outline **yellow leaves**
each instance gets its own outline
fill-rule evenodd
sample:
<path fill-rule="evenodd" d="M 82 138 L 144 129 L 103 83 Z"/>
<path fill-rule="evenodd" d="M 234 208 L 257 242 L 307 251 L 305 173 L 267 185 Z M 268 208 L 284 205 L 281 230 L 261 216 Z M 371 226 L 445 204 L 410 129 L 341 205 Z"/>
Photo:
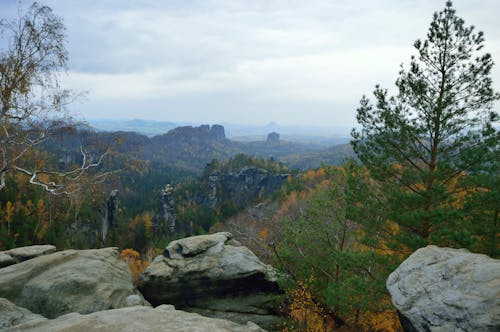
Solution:
<path fill-rule="evenodd" d="M 400 323 L 399 318 L 395 310 L 386 310 L 388 311 L 376 312 L 370 312 L 367 316 L 366 327 L 374 331 L 381 332 L 392 332 L 401 331 L 401 327 Z"/>
<path fill-rule="evenodd" d="M 294 325 L 293 329 L 284 328 L 286 329 L 283 331 L 295 331 L 316 332 L 331 331 L 334 326 L 334 323 L 322 308 L 314 301 L 311 290 L 308 285 L 313 281 L 313 277 L 311 277 L 305 282 L 297 281 L 296 285 L 297 287 L 291 290 L 287 291 L 287 296 L 289 300 L 288 312 L 289 318 L 293 320 Z"/>
<path fill-rule="evenodd" d="M 15 214 L 15 206 L 12 202 L 8 201 L 6 204 L 5 211 L 5 219 L 8 223 L 12 222 L 14 214 Z"/>
<path fill-rule="evenodd" d="M 307 183 L 315 183 L 320 182 L 325 178 L 326 174 L 326 172 L 324 168 L 319 168 L 316 170 L 311 169 L 302 174 L 302 180 Z"/>
<path fill-rule="evenodd" d="M 49 227 L 49 217 L 48 213 L 45 208 L 45 202 L 41 199 L 40 198 L 37 202 L 36 207 L 36 214 L 38 218 L 38 225 L 36 229 L 35 237 L 39 240 L 43 239 Z"/>
<path fill-rule="evenodd" d="M 144 223 L 146 231 L 147 236 L 150 238 L 152 235 L 152 219 L 151 215 L 147 212 L 144 212 L 141 217 L 142 217 L 142 222 Z"/>
<path fill-rule="evenodd" d="M 139 277 L 144 270 L 149 264 L 149 262 L 143 262 L 141 259 L 141 255 L 136 251 L 132 249 L 128 248 L 121 251 L 119 256 L 121 260 L 128 264 L 132 275 L 133 282 L 137 285 L 139 282 Z"/>
<path fill-rule="evenodd" d="M 128 226 L 131 231 L 134 231 L 135 227 L 136 226 L 142 224 L 143 224 L 146 231 L 146 234 L 148 238 L 152 238 L 152 229 L 153 223 L 151 214 L 147 211 L 146 211 L 141 214 L 137 215 L 129 222 Z"/>
<path fill-rule="evenodd" d="M 266 229 L 262 229 L 259 233 L 259 237 L 264 240 L 267 238 L 268 234 L 268 230 Z"/>
<path fill-rule="evenodd" d="M 281 206 L 280 210 L 278 214 L 280 215 L 284 215 L 287 211 L 291 209 L 297 205 L 297 196 L 298 196 L 296 191 L 292 191 L 281 204 Z"/>
<path fill-rule="evenodd" d="M 137 260 L 140 259 L 140 254 L 136 251 L 132 249 L 128 248 L 123 250 L 122 250 L 119 255 L 120 259 L 127 263 L 128 263 L 133 260 Z"/>
<path fill-rule="evenodd" d="M 392 168 L 397 171 L 400 172 L 403 170 L 403 166 L 399 163 L 396 163 L 392 165 Z"/>
<path fill-rule="evenodd" d="M 392 332 L 401 331 L 402 329 L 399 318 L 395 309 L 389 309 L 391 310 L 369 311 L 361 313 L 359 320 L 359 325 L 363 330 L 380 332 Z M 389 308 L 391 305 L 389 295 L 387 295 L 378 303 L 376 305 Z"/>

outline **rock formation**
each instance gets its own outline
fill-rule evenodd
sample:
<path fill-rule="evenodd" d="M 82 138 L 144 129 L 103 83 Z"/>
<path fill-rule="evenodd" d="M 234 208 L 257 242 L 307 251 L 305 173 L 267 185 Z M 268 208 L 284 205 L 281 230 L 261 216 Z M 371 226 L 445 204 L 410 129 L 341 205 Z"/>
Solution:
<path fill-rule="evenodd" d="M 195 236 L 174 241 L 167 246 L 163 256 L 158 256 L 140 277 L 143 283 L 141 290 L 146 299 L 155 305 L 168 303 L 187 311 L 198 312 L 208 316 L 229 319 L 238 323 L 252 321 L 267 329 L 274 329 L 273 325 L 280 321 L 275 315 L 276 303 L 276 296 L 279 292 L 278 286 L 276 282 L 276 272 L 272 267 L 261 262 L 250 250 L 231 239 L 231 233 L 217 233 L 212 235 Z"/>
<path fill-rule="evenodd" d="M 237 324 L 226 320 L 203 317 L 194 313 L 189 313 L 177 310 L 172 305 L 162 305 L 155 308 L 139 306 L 101 311 L 85 315 L 71 313 L 49 320 L 38 315 L 33 314 L 26 309 L 17 307 L 4 299 L 0 299 L 0 328 L 7 331 L 60 332 L 64 331 L 81 332 L 97 331 L 102 332 L 128 332 L 145 331 L 186 332 L 190 331 L 209 332 L 265 332 L 260 327 L 253 323 L 249 322 L 244 325 Z"/>
<path fill-rule="evenodd" d="M 236 208 L 244 208 L 257 199 L 272 193 L 281 187 L 281 185 L 288 179 L 289 174 L 273 174 L 265 169 L 253 166 L 247 166 L 240 169 L 226 173 L 213 172 L 207 176 L 206 183 L 206 194 L 197 198 L 197 202 L 207 207 L 220 207 L 221 202 L 231 202 Z"/>
<path fill-rule="evenodd" d="M 429 246 L 418 250 L 402 263 L 389 277 L 387 281 L 387 287 L 392 297 L 392 301 L 399 313 L 405 331 L 500 331 L 500 260 L 496 260 L 484 255 L 471 253 L 464 249 L 441 248 L 434 246 Z"/>
<path fill-rule="evenodd" d="M 222 140 L 226 138 L 225 134 L 225 130 L 223 126 L 214 124 L 212 126 L 210 131 L 213 138 L 217 140 Z"/>
<path fill-rule="evenodd" d="M 4 331 L 6 329 L 10 327 L 30 321 L 36 320 L 38 321 L 42 320 L 46 320 L 46 318 L 38 314 L 33 313 L 27 309 L 17 306 L 13 303 L 4 298 L 0 298 L 0 330 Z"/>
<path fill-rule="evenodd" d="M 275 132 L 272 132 L 268 134 L 267 139 L 267 143 L 270 144 L 275 144 L 279 143 L 280 139 L 280 137 L 279 133 Z"/>
<path fill-rule="evenodd" d="M 130 271 L 127 265 L 118 259 L 118 248 L 105 248 L 107 249 L 83 250 L 68 250 L 40 256 L 23 262 L 0 269 L 0 296 L 8 299 L 18 305 L 49 318 L 55 317 L 70 312 L 89 313 L 101 310 L 127 306 L 127 297 L 138 293 L 133 286 Z M 141 297 L 142 303 L 147 304 Z"/>
<path fill-rule="evenodd" d="M 0 253 L 0 268 L 14 264 L 43 255 L 52 253 L 56 251 L 56 247 L 52 245 L 34 245 L 32 246 L 20 247 L 1 252 Z"/>
<path fill-rule="evenodd" d="M 153 226 L 155 229 L 155 233 L 165 235 L 169 232 L 171 233 L 175 231 L 175 203 L 173 195 L 175 189 L 168 183 L 160 192 L 160 199 L 159 197 L 160 204 L 159 211 L 154 221 Z"/>
<path fill-rule="evenodd" d="M 115 224 L 116 214 L 118 210 L 118 191 L 119 190 L 115 189 L 110 192 L 107 202 L 107 220 L 108 224 L 111 228 L 116 226 Z"/>

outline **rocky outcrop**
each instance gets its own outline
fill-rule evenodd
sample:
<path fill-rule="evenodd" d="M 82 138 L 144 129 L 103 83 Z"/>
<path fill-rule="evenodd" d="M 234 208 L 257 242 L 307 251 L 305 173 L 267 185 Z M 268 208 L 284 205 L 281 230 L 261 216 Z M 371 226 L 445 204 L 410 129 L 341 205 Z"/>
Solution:
<path fill-rule="evenodd" d="M 484 255 L 471 253 L 464 249 L 441 248 L 434 246 L 429 246 L 418 250 L 400 265 L 389 277 L 387 281 L 387 287 L 391 295 L 392 301 L 399 312 L 404 331 L 500 331 L 500 260 L 496 260 Z"/>
<path fill-rule="evenodd" d="M 107 214 L 106 212 L 107 218 L 106 217 L 107 221 L 109 227 L 115 227 L 116 225 L 116 214 L 118 210 L 118 191 L 119 190 L 115 189 L 110 192 L 107 202 Z"/>
<path fill-rule="evenodd" d="M 210 132 L 211 134 L 214 139 L 218 140 L 222 140 L 226 138 L 225 134 L 225 130 L 223 126 L 221 125 L 213 124 L 210 130 Z"/>
<path fill-rule="evenodd" d="M 219 207 L 224 202 L 229 202 L 238 208 L 244 208 L 256 200 L 272 193 L 281 187 L 281 186 L 287 179 L 290 174 L 274 174 L 263 168 L 252 166 L 248 166 L 226 173 L 214 172 L 208 175 L 205 186 L 206 186 L 205 195 L 202 195 L 197 198 L 197 202 L 207 207 Z"/>
<path fill-rule="evenodd" d="M 23 262 L 0 269 L 0 296 L 8 299 L 18 305 L 45 316 L 51 318 L 70 312 L 89 313 L 106 309 L 123 307 L 127 305 L 127 296 L 138 293 L 133 286 L 130 271 L 127 265 L 118 259 L 118 250 L 114 248 L 91 250 L 68 250 L 40 256 Z M 143 304 L 148 304 L 143 299 Z"/>
<path fill-rule="evenodd" d="M 276 296 L 279 292 L 278 286 L 276 282 L 276 272 L 272 267 L 261 262 L 248 248 L 241 246 L 238 242 L 231 239 L 231 233 L 218 233 L 211 235 L 196 236 L 171 242 L 166 248 L 163 256 L 158 256 L 140 277 L 143 283 L 141 290 L 147 300 L 156 305 L 168 303 L 187 311 L 197 312 L 213 317 L 220 317 L 229 319 L 238 323 L 244 323 L 249 320 L 254 322 L 267 329 L 273 329 L 279 318 L 275 316 L 276 302 Z"/>
<path fill-rule="evenodd" d="M 270 144 L 278 144 L 280 140 L 280 136 L 279 133 L 275 132 L 272 132 L 268 134 L 267 139 L 267 143 Z"/>
<path fill-rule="evenodd" d="M 168 183 L 160 192 L 159 200 L 160 204 L 158 213 L 154 221 L 153 226 L 155 229 L 155 234 L 159 234 L 166 235 L 175 231 L 175 203 L 173 193 L 174 195 L 174 188 Z"/>
<path fill-rule="evenodd" d="M 56 251 L 56 247 L 52 245 L 34 245 L 32 246 L 20 247 L 1 252 L 0 253 L 0 268 L 14 264 L 43 255 L 55 252 Z"/>
<path fill-rule="evenodd" d="M 47 320 L 43 316 L 33 313 L 27 309 L 17 306 L 13 303 L 4 298 L 0 298 L 0 330 L 4 331 L 6 329 L 10 327 L 30 321 L 34 321 Z"/>
<path fill-rule="evenodd" d="M 26 309 L 17 307 L 10 303 L 8 309 L 4 311 L 4 302 L 0 298 L 0 324 L 7 322 L 4 326 L 0 325 L 1 330 L 10 331 L 60 332 L 64 331 L 79 332 L 97 331 L 104 332 L 166 331 L 165 332 L 189 331 L 210 332 L 214 331 L 227 332 L 265 332 L 260 327 L 251 322 L 241 325 L 225 320 L 204 317 L 194 313 L 189 313 L 177 310 L 172 305 L 162 305 L 155 308 L 139 306 L 101 311 L 85 315 L 70 313 L 51 320 L 32 314 Z M 17 317 L 10 321 L 8 317 Z"/>
<path fill-rule="evenodd" d="M 154 137 L 153 140 L 158 139 L 162 136 L 169 139 L 171 143 L 176 143 L 180 144 L 184 142 L 191 141 L 191 142 L 198 141 L 202 142 L 213 141 L 218 141 L 226 139 L 224 126 L 218 125 L 202 125 L 198 127 L 188 126 L 177 127 L 171 130 L 164 135 Z"/>
<path fill-rule="evenodd" d="M 0 268 L 11 265 L 16 263 L 16 261 L 13 257 L 9 255 L 4 253 L 5 252 L 0 252 Z"/>

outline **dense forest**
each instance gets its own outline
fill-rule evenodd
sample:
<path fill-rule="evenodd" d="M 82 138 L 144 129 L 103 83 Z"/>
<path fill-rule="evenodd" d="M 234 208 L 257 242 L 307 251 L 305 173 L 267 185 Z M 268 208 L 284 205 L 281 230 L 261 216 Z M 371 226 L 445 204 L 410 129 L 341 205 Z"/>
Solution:
<path fill-rule="evenodd" d="M 67 59 L 63 21 L 47 7 L 34 4 L 18 24 L 1 21 L 7 42 L 0 51 L 0 250 L 35 244 L 53 244 L 60 248 L 97 248 L 115 246 L 121 248 L 136 278 L 149 262 L 172 240 L 194 235 L 228 231 L 264 261 L 278 268 L 283 273 L 281 284 L 284 291 L 282 314 L 291 319 L 282 329 L 290 331 L 326 331 L 343 326 L 362 331 L 395 331 L 400 329 L 398 317 L 385 287 L 388 274 L 416 249 L 432 244 L 446 247 L 461 248 L 499 258 L 500 161 L 498 115 L 493 106 L 500 96 L 494 89 L 491 74 L 494 59 L 483 51 L 484 36 L 457 16 L 450 1 L 443 10 L 435 14 L 425 38 L 414 43 L 416 54 L 397 76 L 395 96 L 378 85 L 373 92 L 373 101 L 364 95 L 357 110 L 358 129 L 353 129 L 351 144 L 321 149 L 287 141 L 237 142 L 226 138 L 223 126 L 178 127 L 158 136 L 148 137 L 132 132 L 97 132 L 88 126 L 72 122 L 64 110 L 73 95 L 59 87 L 58 72 L 65 68 Z"/>

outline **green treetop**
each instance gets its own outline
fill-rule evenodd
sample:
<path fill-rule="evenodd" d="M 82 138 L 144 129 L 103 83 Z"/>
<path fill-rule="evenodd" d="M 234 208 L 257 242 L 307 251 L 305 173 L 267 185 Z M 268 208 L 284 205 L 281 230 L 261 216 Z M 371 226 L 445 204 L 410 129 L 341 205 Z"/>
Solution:
<path fill-rule="evenodd" d="M 417 40 L 414 44 L 418 56 L 412 56 L 409 67 L 402 67 L 396 82 L 397 95 L 389 96 L 387 91 L 376 85 L 374 92 L 375 101 L 374 105 L 364 95 L 357 111 L 357 120 L 363 128 L 352 131 L 352 145 L 359 158 L 369 169 L 374 177 L 386 184 L 388 218 L 399 226 L 402 242 L 412 250 L 431 242 L 450 245 L 458 238 L 460 216 L 455 207 L 460 192 L 471 190 L 462 179 L 489 167 L 498 155 L 498 131 L 493 127 L 499 116 L 493 109 L 493 105 L 500 97 L 493 89 L 490 74 L 493 64 L 491 54 L 483 53 L 484 37 L 482 32 L 476 32 L 474 27 L 465 25 L 464 20 L 457 16 L 449 0 L 444 9 L 434 15 L 425 41 Z"/>

